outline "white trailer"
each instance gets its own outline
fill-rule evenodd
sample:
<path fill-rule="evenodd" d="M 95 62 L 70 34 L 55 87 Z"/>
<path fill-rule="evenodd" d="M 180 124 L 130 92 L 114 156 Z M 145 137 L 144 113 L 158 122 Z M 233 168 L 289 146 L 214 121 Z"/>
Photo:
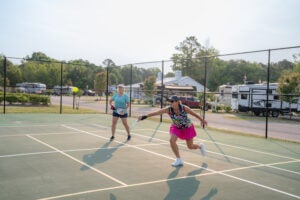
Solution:
<path fill-rule="evenodd" d="M 42 93 L 46 92 L 46 84 L 40 83 L 30 83 L 26 82 L 24 83 L 17 83 L 16 86 L 21 92 L 30 93 L 42 94 Z"/>
<path fill-rule="evenodd" d="M 232 93 L 231 106 L 233 110 L 237 110 L 241 112 L 246 112 L 251 111 L 257 116 L 263 113 L 263 116 L 270 115 L 278 118 L 279 114 L 283 114 L 291 112 L 300 112 L 300 97 L 295 98 L 297 102 L 291 104 L 287 102 L 280 99 L 280 95 L 277 92 L 278 83 L 269 83 L 269 89 L 267 92 L 267 84 L 255 84 L 235 85 L 232 89 Z M 268 102 L 266 101 L 268 96 Z M 267 106 L 268 108 L 268 114 L 267 111 Z"/>
<path fill-rule="evenodd" d="M 223 104 L 229 106 L 231 105 L 232 93 L 232 92 L 234 85 L 226 84 L 224 85 L 222 85 L 218 87 L 219 93 L 219 95 L 217 97 L 220 104 Z"/>

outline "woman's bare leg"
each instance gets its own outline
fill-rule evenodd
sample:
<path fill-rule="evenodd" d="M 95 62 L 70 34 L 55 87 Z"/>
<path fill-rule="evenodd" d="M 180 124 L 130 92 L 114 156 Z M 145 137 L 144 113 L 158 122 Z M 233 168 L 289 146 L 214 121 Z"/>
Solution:
<path fill-rule="evenodd" d="M 171 134 L 170 141 L 170 145 L 174 154 L 175 154 L 176 158 L 180 158 L 179 150 L 176 142 L 178 138 L 176 135 Z"/>
<path fill-rule="evenodd" d="M 112 122 L 112 130 L 111 128 L 112 132 L 112 136 L 116 135 L 115 134 L 117 122 L 119 117 L 113 117 Z"/>
<path fill-rule="evenodd" d="M 186 140 L 187 147 L 190 149 L 200 149 L 200 146 L 198 144 L 194 144 L 193 141 L 193 137 L 192 139 Z"/>
<path fill-rule="evenodd" d="M 127 122 L 127 118 L 121 118 L 123 124 L 126 130 L 128 136 L 129 134 L 130 136 L 130 130 L 129 126 Z"/>

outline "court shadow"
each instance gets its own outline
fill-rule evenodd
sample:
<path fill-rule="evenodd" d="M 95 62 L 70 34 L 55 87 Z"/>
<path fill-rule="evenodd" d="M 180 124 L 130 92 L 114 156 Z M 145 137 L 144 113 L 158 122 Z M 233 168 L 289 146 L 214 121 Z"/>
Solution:
<path fill-rule="evenodd" d="M 159 123 L 156 127 L 152 135 L 151 136 L 148 141 L 151 142 L 152 142 L 152 141 L 155 136 L 157 132 L 157 131 L 161 125 L 161 123 Z"/>
<path fill-rule="evenodd" d="M 281 148 L 288 151 L 289 152 L 297 156 L 300 155 L 300 151 L 297 151 L 297 152 L 293 150 L 288 147 L 289 142 L 283 143 L 285 142 L 273 140 L 272 139 L 268 141 L 272 142 L 271 143 L 275 144 Z M 287 144 L 286 146 L 283 144 Z"/>
<path fill-rule="evenodd" d="M 169 192 L 165 198 L 163 199 L 166 200 L 173 200 L 177 199 L 184 200 L 190 200 L 198 190 L 200 183 L 199 179 L 198 181 L 195 176 L 201 173 L 206 167 L 207 169 L 207 164 L 203 163 L 201 167 L 199 169 L 189 172 L 185 178 L 176 179 L 176 178 L 181 167 L 178 167 L 173 171 L 169 174 L 167 183 L 169 188 Z M 199 199 L 208 200 L 212 197 L 217 193 L 217 190 L 218 189 L 214 188 L 204 197 L 203 198 L 199 197 Z"/>
<path fill-rule="evenodd" d="M 208 194 L 200 199 L 201 200 L 210 200 L 213 196 L 217 194 L 218 191 L 217 188 L 212 188 Z"/>
<path fill-rule="evenodd" d="M 90 166 L 94 166 L 96 164 L 102 163 L 107 161 L 108 160 L 112 157 L 114 152 L 119 148 L 125 144 L 122 143 L 114 147 L 110 147 L 108 146 L 112 143 L 110 142 L 108 142 L 103 145 L 103 146 L 93 153 L 91 154 L 87 154 L 83 156 L 83 162 Z M 80 170 L 83 171 L 88 170 L 89 168 L 88 166 L 84 165 L 83 164 Z"/>
<path fill-rule="evenodd" d="M 215 140 L 206 129 L 203 129 L 204 131 L 210 139 L 214 144 L 219 151 L 219 152 L 223 154 L 224 158 L 228 161 L 226 162 L 231 162 L 231 161 L 225 153 L 221 148 L 215 141 Z"/>
<path fill-rule="evenodd" d="M 116 200 L 117 199 L 115 195 L 111 193 L 110 194 L 110 200 Z"/>

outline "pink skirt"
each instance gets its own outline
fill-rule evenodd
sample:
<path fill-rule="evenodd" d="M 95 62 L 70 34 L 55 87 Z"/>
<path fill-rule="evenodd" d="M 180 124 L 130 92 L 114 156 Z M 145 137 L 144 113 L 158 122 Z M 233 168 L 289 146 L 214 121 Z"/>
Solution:
<path fill-rule="evenodd" d="M 170 129 L 170 134 L 176 135 L 176 136 L 182 140 L 188 140 L 194 138 L 194 137 L 198 135 L 197 134 L 196 132 L 193 124 L 188 128 L 182 129 L 178 129 L 175 125 L 171 124 Z"/>

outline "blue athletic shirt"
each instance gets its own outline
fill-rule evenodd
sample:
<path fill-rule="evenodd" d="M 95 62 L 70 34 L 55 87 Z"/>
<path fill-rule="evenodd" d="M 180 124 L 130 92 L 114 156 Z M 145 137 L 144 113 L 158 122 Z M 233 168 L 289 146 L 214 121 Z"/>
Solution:
<path fill-rule="evenodd" d="M 116 93 L 112 96 L 112 100 L 114 101 L 114 106 L 117 110 L 118 108 L 125 109 L 126 109 L 127 102 L 128 104 L 129 102 L 129 96 L 126 94 L 125 93 L 121 96 L 120 97 L 118 93 Z M 116 112 L 116 110 L 113 111 Z M 126 111 L 127 114 L 127 109 Z"/>

